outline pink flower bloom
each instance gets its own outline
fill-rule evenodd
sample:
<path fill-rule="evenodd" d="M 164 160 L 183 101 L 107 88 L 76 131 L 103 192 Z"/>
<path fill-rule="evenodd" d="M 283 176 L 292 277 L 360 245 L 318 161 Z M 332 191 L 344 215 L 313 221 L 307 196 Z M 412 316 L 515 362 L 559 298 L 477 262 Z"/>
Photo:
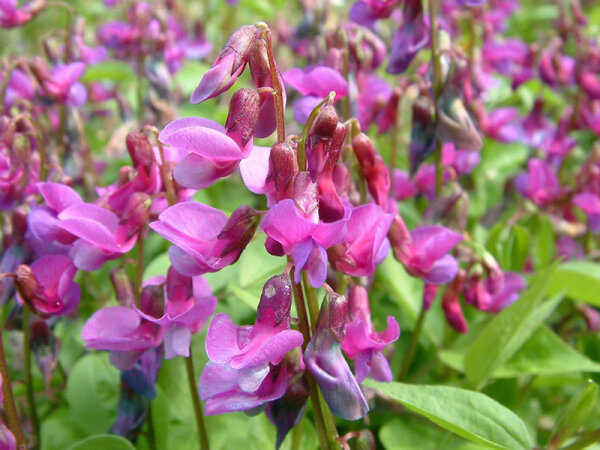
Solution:
<path fill-rule="evenodd" d="M 552 167 L 546 162 L 537 158 L 533 158 L 528 161 L 528 172 L 519 174 L 515 179 L 515 184 L 517 189 L 520 193 L 528 198 L 534 203 L 540 206 L 544 206 L 556 200 L 565 190 L 560 187 L 558 179 Z"/>
<path fill-rule="evenodd" d="M 400 2 L 399 0 L 357 0 L 352 6 L 349 15 L 351 20 L 361 25 L 368 27 L 373 26 L 378 19 L 386 18 L 389 17 L 394 9 Z"/>
<path fill-rule="evenodd" d="M 33 61 L 32 68 L 41 85 L 43 92 L 55 102 L 66 104 L 77 107 L 83 105 L 87 97 L 87 92 L 83 84 L 77 81 L 85 72 L 86 66 L 83 62 L 76 62 L 69 64 L 59 64 L 55 66 L 49 71 L 44 61 L 38 58 Z"/>
<path fill-rule="evenodd" d="M 31 266 L 21 265 L 17 267 L 15 281 L 20 301 L 28 304 L 34 312 L 43 317 L 49 317 L 55 315 L 64 315 L 73 311 L 77 306 L 80 300 L 81 292 L 79 285 L 72 281 L 77 271 L 70 258 L 64 255 L 48 255 L 37 259 Z"/>
<path fill-rule="evenodd" d="M 175 270 L 187 276 L 195 276 L 210 272 L 215 272 L 237 261 L 241 253 L 252 237 L 258 225 L 258 214 L 249 207 L 240 207 L 232 215 L 230 219 L 221 211 L 197 202 L 183 202 L 172 206 L 161 213 L 158 221 L 152 222 L 149 227 L 175 245 L 169 249 L 169 255 Z M 232 228 L 236 225 L 241 228 L 236 232 L 229 234 Z"/>
<path fill-rule="evenodd" d="M 376 266 L 384 260 L 388 253 L 390 245 L 386 237 L 389 229 L 394 218 L 394 214 L 387 213 L 378 205 L 371 203 L 353 208 L 347 224 L 347 233 L 346 238 L 342 244 L 333 247 L 330 252 L 335 268 L 351 276 L 369 276 L 373 274 Z"/>
<path fill-rule="evenodd" d="M 393 179 L 392 183 L 394 196 L 396 200 L 401 201 L 406 199 L 411 198 L 416 196 L 418 192 L 415 184 L 411 181 L 408 173 L 403 171 L 399 169 L 394 169 L 393 174 Z"/>
<path fill-rule="evenodd" d="M 396 74 L 404 72 L 421 49 L 429 45 L 429 25 L 426 21 L 420 0 L 409 0 L 405 2 L 403 12 L 403 23 L 394 35 L 392 42 L 392 48 L 388 65 L 387 72 L 392 74 Z"/>
<path fill-rule="evenodd" d="M 342 349 L 347 356 L 355 361 L 356 382 L 361 383 L 369 373 L 374 380 L 388 382 L 392 381 L 393 377 L 388 363 L 381 351 L 385 347 L 398 339 L 400 331 L 397 321 L 392 316 L 388 316 L 386 330 L 381 332 L 375 332 L 371 319 L 371 315 L 367 290 L 361 286 L 350 287 L 349 298 L 349 310 L 350 322 L 345 325 L 346 334 L 341 343 Z"/>
<path fill-rule="evenodd" d="M 20 8 L 17 8 L 18 2 L 17 0 L 0 0 L 0 28 L 11 28 L 23 25 L 30 20 L 42 10 L 45 5 L 45 0 L 33 0 L 27 3 Z"/>
<path fill-rule="evenodd" d="M 261 227 L 270 238 L 282 245 L 284 253 L 292 256 L 295 267 L 295 280 L 300 282 L 300 270 L 306 270 L 312 287 L 320 287 L 325 280 L 327 272 L 327 256 L 326 249 L 334 245 L 342 243 L 345 239 L 347 228 L 347 217 L 334 222 L 326 223 L 319 221 L 313 209 L 305 210 L 298 208 L 293 199 L 284 199 L 269 210 L 263 219 Z"/>
<path fill-rule="evenodd" d="M 595 232 L 600 232 L 600 198 L 595 194 L 588 192 L 577 194 L 573 199 L 573 204 L 583 210 L 587 217 L 590 231 Z"/>
<path fill-rule="evenodd" d="M 203 328 L 208 318 L 214 314 L 217 303 L 216 297 L 212 296 L 210 285 L 202 276 L 198 276 L 190 278 L 180 274 L 171 267 L 166 278 L 161 276 L 153 278 L 145 282 L 145 285 L 154 285 L 159 286 L 166 283 L 166 289 L 164 289 L 164 313 L 159 317 L 134 308 L 143 319 L 161 326 L 164 332 L 165 359 L 171 359 L 179 355 L 189 357 L 189 348 L 192 335 L 196 333 Z"/>

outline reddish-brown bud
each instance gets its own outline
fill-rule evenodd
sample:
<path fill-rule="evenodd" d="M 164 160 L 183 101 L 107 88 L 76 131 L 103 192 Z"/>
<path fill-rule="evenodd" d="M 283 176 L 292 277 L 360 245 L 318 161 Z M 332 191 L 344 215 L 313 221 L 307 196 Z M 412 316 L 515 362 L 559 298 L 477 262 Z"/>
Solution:
<path fill-rule="evenodd" d="M 232 68 L 232 72 L 234 72 L 242 65 L 246 63 L 249 53 L 257 38 L 260 29 L 254 25 L 246 25 L 238 28 L 231 34 L 218 56 L 217 61 L 232 53 L 235 54 Z"/>
<path fill-rule="evenodd" d="M 292 181 L 299 171 L 296 150 L 286 142 L 273 145 L 271 150 L 269 159 L 272 176 L 278 196 L 278 200 L 291 197 Z"/>
<path fill-rule="evenodd" d="M 332 292 L 328 292 L 325 299 L 323 300 L 317 323 L 317 328 L 322 329 L 324 328 L 329 329 L 333 332 L 338 339 L 341 339 L 344 333 L 348 310 L 348 302 L 345 296 Z"/>
<path fill-rule="evenodd" d="M 33 271 L 28 265 L 22 264 L 16 268 L 14 280 L 15 286 L 20 296 L 28 305 L 32 306 L 33 302 L 40 294 L 40 287 Z"/>
<path fill-rule="evenodd" d="M 231 264 L 235 263 L 242 252 L 248 244 L 254 235 L 260 221 L 262 214 L 258 211 L 247 205 L 242 205 L 234 211 L 224 226 L 217 238 L 221 240 L 228 240 L 228 245 L 221 251 L 221 257 L 233 252 L 238 253 Z"/>
<path fill-rule="evenodd" d="M 309 139 L 318 140 L 331 138 L 336 130 L 338 123 L 338 116 L 335 109 L 332 105 L 328 105 L 322 109 L 316 117 L 310 132 Z"/>
<path fill-rule="evenodd" d="M 149 176 L 151 168 L 155 161 L 154 158 L 154 154 L 152 146 L 145 134 L 139 131 L 133 131 L 128 134 L 126 138 L 126 143 L 127 149 L 135 167 L 139 170 L 142 169 Z"/>
<path fill-rule="evenodd" d="M 265 314 L 272 314 L 272 319 L 275 326 L 289 322 L 292 298 L 292 287 L 289 276 L 285 275 L 278 275 L 271 278 L 265 283 L 257 310 L 257 321 L 261 321 L 265 319 Z"/>
<path fill-rule="evenodd" d="M 254 135 L 256 128 L 258 119 L 260 104 L 260 97 L 257 91 L 253 89 L 244 89 L 239 90 L 233 95 L 230 103 L 229 112 L 225 126 L 227 135 L 236 141 L 240 147 L 244 148 L 248 142 Z"/>

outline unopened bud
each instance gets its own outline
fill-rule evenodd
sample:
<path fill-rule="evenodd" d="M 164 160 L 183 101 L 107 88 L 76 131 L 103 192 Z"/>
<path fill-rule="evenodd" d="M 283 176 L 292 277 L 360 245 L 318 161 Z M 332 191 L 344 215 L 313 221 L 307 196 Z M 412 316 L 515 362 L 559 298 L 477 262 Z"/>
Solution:
<path fill-rule="evenodd" d="M 232 53 L 236 55 L 233 61 L 232 72 L 234 72 L 242 65 L 246 63 L 249 53 L 257 38 L 260 29 L 254 25 L 246 25 L 238 28 L 231 34 L 218 56 L 217 61 Z"/>
<path fill-rule="evenodd" d="M 265 283 L 257 310 L 257 321 L 260 322 L 265 318 L 265 314 L 271 314 L 274 325 L 276 326 L 289 321 L 292 298 L 292 288 L 289 276 L 285 275 L 278 275 L 271 278 Z"/>
<path fill-rule="evenodd" d="M 324 329 L 322 328 L 330 329 L 338 339 L 342 338 L 344 332 L 348 309 L 348 302 L 345 296 L 332 292 L 328 292 L 322 303 L 317 323 L 317 328 Z"/>
<path fill-rule="evenodd" d="M 232 252 L 238 252 L 232 264 L 234 263 L 253 237 L 258 226 L 262 215 L 260 212 L 247 205 L 242 205 L 234 211 L 226 223 L 217 237 L 220 240 L 225 240 L 229 241 L 221 253 L 221 257 Z"/>
<path fill-rule="evenodd" d="M 32 306 L 33 302 L 38 296 L 40 291 L 40 287 L 33 271 L 28 265 L 22 264 L 16 268 L 14 280 L 16 288 L 20 296 L 28 305 Z"/>
<path fill-rule="evenodd" d="M 472 121 L 470 116 L 459 96 L 451 95 L 442 95 L 438 102 L 438 106 L 439 116 L 437 120 L 436 133 L 437 137 L 443 142 L 451 142 L 459 149 L 470 151 L 477 151 L 481 149 L 482 145 L 482 140 Z"/>
<path fill-rule="evenodd" d="M 140 306 L 140 310 L 146 314 L 156 318 L 162 317 L 164 313 L 164 284 L 159 285 L 147 285 L 142 288 Z"/>
<path fill-rule="evenodd" d="M 230 103 L 229 112 L 225 126 L 227 135 L 236 141 L 241 148 L 245 147 L 247 143 L 254 135 L 258 119 L 260 103 L 260 97 L 257 91 L 253 89 L 240 89 L 233 95 Z"/>
<path fill-rule="evenodd" d="M 130 236 L 136 233 L 144 226 L 148 223 L 150 216 L 150 210 L 152 203 L 152 199 L 148 194 L 141 192 L 135 192 L 129 198 L 122 214 L 120 224 L 130 228 Z"/>
<path fill-rule="evenodd" d="M 330 138 L 332 137 L 338 124 L 338 116 L 335 109 L 332 105 L 328 105 L 321 110 L 315 119 L 308 139 L 314 139 L 318 140 Z"/>
<path fill-rule="evenodd" d="M 278 194 L 279 200 L 290 197 L 292 188 L 292 181 L 299 171 L 296 152 L 294 148 L 286 142 L 273 145 L 271 150 L 269 159 L 270 163 L 273 180 Z"/>
<path fill-rule="evenodd" d="M 133 131 L 128 134 L 126 138 L 126 143 L 127 149 L 135 167 L 139 170 L 140 166 L 146 174 L 150 174 L 150 170 L 154 162 L 154 154 L 152 146 L 145 134 L 139 131 Z"/>
<path fill-rule="evenodd" d="M 193 282 L 192 278 L 181 274 L 178 272 L 171 266 L 168 271 L 167 276 L 167 296 L 170 301 L 186 301 L 193 297 Z"/>
<path fill-rule="evenodd" d="M 375 165 L 375 159 L 376 151 L 374 146 L 372 142 L 366 134 L 360 131 L 352 140 L 352 148 L 361 166 L 369 167 Z"/>
<path fill-rule="evenodd" d="M 136 298 L 134 286 L 130 278 L 125 269 L 121 268 L 116 268 L 111 270 L 110 274 L 110 278 L 118 303 L 125 307 L 129 307 L 135 304 L 135 300 Z"/>

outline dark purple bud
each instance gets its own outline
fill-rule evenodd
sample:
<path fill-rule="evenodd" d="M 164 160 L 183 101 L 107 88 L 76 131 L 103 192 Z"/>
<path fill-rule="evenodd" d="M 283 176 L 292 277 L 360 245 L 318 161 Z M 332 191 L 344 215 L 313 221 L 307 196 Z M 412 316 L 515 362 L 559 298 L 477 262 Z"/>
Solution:
<path fill-rule="evenodd" d="M 296 151 L 293 147 L 286 142 L 273 145 L 271 150 L 269 159 L 272 176 L 278 195 L 279 200 L 291 197 L 292 183 L 299 170 Z"/>
<path fill-rule="evenodd" d="M 245 147 L 249 140 L 253 138 L 256 128 L 258 119 L 260 102 L 260 97 L 257 91 L 253 89 L 244 89 L 239 90 L 233 95 L 230 103 L 229 112 L 225 126 L 227 135 L 236 141 L 241 148 Z"/>
<path fill-rule="evenodd" d="M 40 319 L 35 319 L 30 323 L 31 337 L 31 349 L 34 355 L 35 362 L 43 376 L 44 381 L 47 387 L 49 387 L 55 369 L 57 365 L 60 345 L 58 340 L 52 332 L 45 321 Z"/>
<path fill-rule="evenodd" d="M 308 139 L 319 140 L 332 138 L 338 124 L 338 116 L 335 109 L 332 105 L 328 105 L 321 110 L 315 119 Z"/>
<path fill-rule="evenodd" d="M 263 214 L 247 205 L 242 205 L 235 210 L 225 224 L 217 238 L 220 240 L 227 240 L 228 242 L 221 252 L 221 257 L 232 252 L 238 252 L 231 264 L 235 263 L 254 235 Z"/>
<path fill-rule="evenodd" d="M 345 213 L 345 208 L 343 203 L 337 193 L 335 185 L 332 177 L 331 171 L 324 172 L 318 177 L 317 182 L 319 193 L 319 218 L 324 222 L 334 222 L 343 218 Z"/>
<path fill-rule="evenodd" d="M 124 307 L 129 307 L 135 304 L 135 300 L 136 298 L 134 286 L 126 270 L 122 268 L 116 268 L 111 270 L 110 275 L 110 279 L 115 292 L 117 301 Z"/>
<path fill-rule="evenodd" d="M 310 172 L 312 180 L 316 181 L 318 177 L 328 162 L 332 166 L 337 162 L 337 158 L 345 137 L 346 127 L 340 124 L 339 125 L 337 113 L 332 105 L 328 105 L 320 111 L 315 120 L 307 139 L 306 152 L 308 169 Z M 343 129 L 337 129 L 340 125 Z"/>
<path fill-rule="evenodd" d="M 482 145 L 482 140 L 472 121 L 470 116 L 459 96 L 452 94 L 447 95 L 442 95 L 438 103 L 438 108 L 440 116 L 437 120 L 436 130 L 436 134 L 439 139 L 444 142 L 451 142 L 459 149 L 470 151 L 477 151 L 481 149 Z"/>
<path fill-rule="evenodd" d="M 391 184 L 390 176 L 387 167 L 371 141 L 365 134 L 361 132 L 354 137 L 352 141 L 352 147 L 358 160 L 370 193 L 378 204 L 385 208 L 387 204 L 387 200 Z"/>
<path fill-rule="evenodd" d="M 413 106 L 413 119 L 411 132 L 410 153 L 411 154 L 410 169 L 411 174 L 415 173 L 422 162 L 433 153 L 435 146 L 435 129 L 434 124 L 429 106 L 421 102 L 416 101 Z"/>
<path fill-rule="evenodd" d="M 156 318 L 162 317 L 164 313 L 164 307 L 165 303 L 164 294 L 164 284 L 159 285 L 147 285 L 142 288 L 140 306 L 140 310 L 146 314 Z"/>
<path fill-rule="evenodd" d="M 271 278 L 265 283 L 257 310 L 257 321 L 260 322 L 268 318 L 273 322 L 275 326 L 279 326 L 280 324 L 289 322 L 290 312 L 292 300 L 292 288 L 289 276 L 285 275 L 278 275 Z"/>
<path fill-rule="evenodd" d="M 280 257 L 285 255 L 285 252 L 281 243 L 267 236 L 265 243 L 265 248 L 269 254 Z"/>
<path fill-rule="evenodd" d="M 464 284 L 466 275 L 463 269 L 459 269 L 457 275 L 445 289 L 442 300 L 442 307 L 448 324 L 456 331 L 464 334 L 469 330 L 461 308 L 459 297 Z"/>
<path fill-rule="evenodd" d="M 139 131 L 133 131 L 128 134 L 126 138 L 126 146 L 130 156 L 136 169 L 140 170 L 140 167 L 149 176 L 151 168 L 155 161 L 154 158 L 154 154 L 152 146 L 145 134 Z"/>
<path fill-rule="evenodd" d="M 361 166 L 371 166 L 375 164 L 375 159 L 376 151 L 371 141 L 367 135 L 361 132 L 352 139 L 352 148 Z"/>
<path fill-rule="evenodd" d="M 166 285 L 167 289 L 167 298 L 171 301 L 179 301 L 186 302 L 193 297 L 193 282 L 192 278 L 181 274 L 178 272 L 171 266 L 168 271 L 167 276 L 167 281 Z"/>

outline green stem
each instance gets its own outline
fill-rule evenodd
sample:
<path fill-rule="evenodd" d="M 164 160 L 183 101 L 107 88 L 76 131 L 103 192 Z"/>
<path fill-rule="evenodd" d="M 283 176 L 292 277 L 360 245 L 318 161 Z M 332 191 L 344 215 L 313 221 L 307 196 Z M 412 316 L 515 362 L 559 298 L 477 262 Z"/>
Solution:
<path fill-rule="evenodd" d="M 153 419 L 152 406 L 152 402 L 150 402 L 148 408 L 148 416 L 146 420 L 148 424 L 148 443 L 149 441 L 150 450 L 157 450 L 155 433 Z"/>
<path fill-rule="evenodd" d="M 427 311 L 424 307 L 422 307 L 410 340 L 403 362 L 401 369 L 399 373 L 398 380 L 400 381 L 405 379 L 411 364 L 413 360 L 416 349 L 422 329 L 424 321 Z"/>
<path fill-rule="evenodd" d="M 193 359 L 192 354 L 193 356 L 192 348 L 190 342 L 190 352 L 189 357 L 185 358 L 188 381 L 196 418 L 197 429 L 200 447 L 203 450 L 209 450 L 209 443 L 201 404 L 196 383 L 196 378 L 194 372 Z"/>
<path fill-rule="evenodd" d="M 311 336 L 307 314 L 301 285 L 295 282 L 293 278 L 293 270 L 290 276 L 291 282 L 292 284 L 293 296 L 298 316 L 298 327 L 303 336 L 303 352 L 305 351 L 308 344 L 310 340 Z"/>
<path fill-rule="evenodd" d="M 303 414 L 302 417 L 296 426 L 293 428 L 292 433 L 292 440 L 291 447 L 290 445 L 291 450 L 299 450 L 301 442 L 303 426 L 304 426 L 305 414 Z"/>
<path fill-rule="evenodd" d="M 314 334 L 316 328 L 319 312 L 319 307 L 315 289 L 310 286 L 307 275 L 304 270 L 302 273 L 302 280 L 307 300 L 308 307 L 311 321 L 311 327 Z"/>
<path fill-rule="evenodd" d="M 136 305 L 139 309 L 141 306 L 141 297 L 143 280 L 144 264 L 144 235 L 143 230 L 139 232 L 137 247 L 137 259 L 135 267 L 136 299 Z"/>
<path fill-rule="evenodd" d="M 564 450 L 578 450 L 586 448 L 595 442 L 600 441 L 600 428 L 596 429 L 596 430 L 586 433 L 578 440 L 572 444 L 564 448 Z"/>
<path fill-rule="evenodd" d="M 2 379 L 2 388 L 4 396 L 3 404 L 4 410 L 6 414 L 8 425 L 16 440 L 17 448 L 26 448 L 26 442 L 19 422 L 18 415 L 12 390 L 9 370 L 7 366 L 3 342 L 2 331 L 0 328 L 0 372 Z M 2 319 L 0 316 L 0 323 L 2 323 Z"/>
<path fill-rule="evenodd" d="M 442 69 L 439 56 L 438 41 L 438 36 L 436 18 L 436 0 L 429 0 L 429 7 L 430 29 L 431 56 L 433 67 L 433 87 L 434 99 L 435 117 L 436 123 L 439 119 L 439 108 L 438 103 L 443 90 Z M 436 197 L 439 197 L 442 189 L 443 183 L 442 146 L 441 141 L 436 138 L 435 151 L 436 185 Z"/>
<path fill-rule="evenodd" d="M 277 142 L 282 144 L 285 140 L 285 111 L 283 101 L 283 89 L 277 71 L 277 69 L 273 53 L 272 36 L 270 29 L 267 27 L 264 34 L 267 50 L 267 56 L 269 63 L 269 69 L 273 88 L 275 92 L 274 99 L 276 115 L 277 137 Z"/>
<path fill-rule="evenodd" d="M 34 398 L 33 383 L 31 371 L 31 335 L 30 322 L 31 312 L 28 306 L 24 304 L 23 309 L 23 328 L 24 336 L 23 340 L 24 362 L 25 387 L 26 389 L 26 399 L 35 437 L 36 447 L 40 444 L 40 436 L 39 421 Z"/>
<path fill-rule="evenodd" d="M 313 408 L 313 413 L 315 417 L 315 425 L 321 449 L 327 450 L 331 449 L 329 437 L 326 427 L 321 403 L 317 384 L 312 375 L 308 374 L 307 376 L 310 387 L 310 395 Z"/>
<path fill-rule="evenodd" d="M 305 147 L 307 138 L 311 128 L 316 118 L 320 112 L 322 106 L 326 103 L 332 103 L 335 96 L 335 92 L 333 90 L 329 95 L 322 100 L 311 112 L 304 126 L 301 138 L 297 142 L 297 159 L 300 170 L 304 170 L 306 167 L 306 154 Z"/>

